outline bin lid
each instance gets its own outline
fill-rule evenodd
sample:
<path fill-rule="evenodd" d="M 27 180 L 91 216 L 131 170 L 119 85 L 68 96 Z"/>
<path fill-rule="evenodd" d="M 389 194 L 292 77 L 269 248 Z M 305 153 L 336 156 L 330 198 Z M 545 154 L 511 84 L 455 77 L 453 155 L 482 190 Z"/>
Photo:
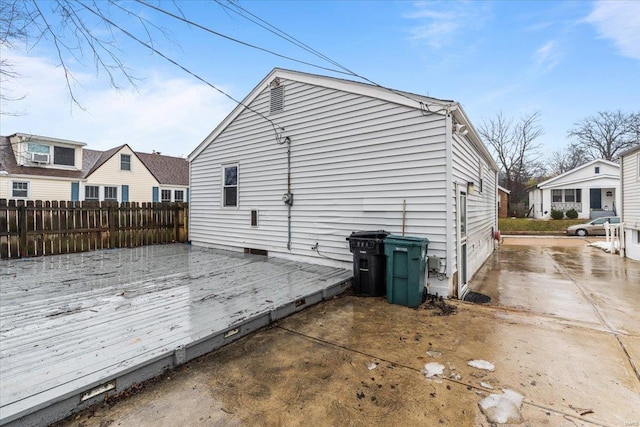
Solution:
<path fill-rule="evenodd" d="M 390 233 L 383 230 L 379 230 L 375 231 L 356 231 L 352 232 L 350 236 L 345 239 L 349 240 L 352 238 L 359 239 L 357 238 L 366 239 L 383 239 L 389 235 Z"/>
<path fill-rule="evenodd" d="M 410 236 L 388 235 L 384 240 L 385 245 L 388 244 L 398 245 L 413 246 L 421 246 L 429 243 L 429 240 L 426 238 Z"/>

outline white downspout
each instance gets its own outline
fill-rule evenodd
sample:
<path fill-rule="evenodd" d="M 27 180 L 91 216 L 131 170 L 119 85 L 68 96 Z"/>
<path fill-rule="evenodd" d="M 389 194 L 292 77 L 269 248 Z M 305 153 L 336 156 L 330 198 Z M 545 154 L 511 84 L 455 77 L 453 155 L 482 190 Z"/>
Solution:
<path fill-rule="evenodd" d="M 446 164 L 445 181 L 445 190 L 446 194 L 445 198 L 446 224 L 446 263 L 447 281 L 449 289 L 449 295 L 453 295 L 455 290 L 454 287 L 457 289 L 458 284 L 452 281 L 454 271 L 453 264 L 455 245 L 454 215 L 453 208 L 456 201 L 456 195 L 454 190 L 453 173 L 452 135 L 452 119 L 450 114 L 445 115 L 445 158 Z"/>

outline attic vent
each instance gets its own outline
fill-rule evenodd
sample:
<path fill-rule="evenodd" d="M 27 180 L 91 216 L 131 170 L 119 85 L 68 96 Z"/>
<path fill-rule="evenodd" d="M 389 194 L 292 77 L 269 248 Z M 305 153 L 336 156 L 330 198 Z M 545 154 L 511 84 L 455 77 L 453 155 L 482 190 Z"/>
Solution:
<path fill-rule="evenodd" d="M 276 113 L 284 111 L 284 86 L 277 86 L 271 88 L 270 93 L 270 113 Z"/>

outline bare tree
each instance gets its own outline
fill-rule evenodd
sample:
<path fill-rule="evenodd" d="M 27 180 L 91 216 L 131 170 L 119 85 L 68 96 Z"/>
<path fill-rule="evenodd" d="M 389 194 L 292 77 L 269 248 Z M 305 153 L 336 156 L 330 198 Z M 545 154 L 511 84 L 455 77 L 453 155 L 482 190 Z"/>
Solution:
<path fill-rule="evenodd" d="M 114 0 L 105 0 L 101 1 L 53 0 L 46 2 L 34 0 L 0 0 L 0 46 L 3 50 L 16 48 L 17 44 L 24 44 L 28 50 L 44 42 L 52 46 L 57 57 L 58 64 L 63 70 L 68 92 L 73 103 L 81 107 L 74 91 L 75 82 L 73 66 L 77 64 L 85 65 L 87 59 L 91 61 L 96 73 L 106 75 L 112 86 L 118 89 L 125 84 L 135 86 L 136 79 L 129 68 L 121 59 L 123 40 L 132 39 L 153 47 L 155 39 L 162 37 L 169 40 L 170 36 L 168 32 L 152 23 L 137 7 L 149 6 L 142 1 L 125 3 Z M 4 56 L 0 63 L 0 78 L 3 84 L 3 90 L 0 98 L 4 101 L 13 99 L 6 90 L 7 81 L 20 76 L 13 71 L 11 63 Z"/>
<path fill-rule="evenodd" d="M 591 155 L 582 145 L 575 143 L 571 143 L 569 146 L 562 150 L 554 151 L 551 155 L 549 161 L 549 172 L 553 177 L 564 173 L 584 164 L 594 159 Z"/>
<path fill-rule="evenodd" d="M 526 191 L 526 183 L 530 178 L 543 175 L 545 171 L 545 165 L 541 162 L 540 145 L 536 140 L 544 133 L 538 122 L 540 118 L 540 111 L 531 114 L 525 115 L 518 119 L 506 118 L 501 112 L 494 118 L 487 121 L 483 121 L 479 128 L 479 132 L 492 151 L 501 169 L 503 180 L 502 184 L 511 191 L 511 197 L 514 202 L 520 202 L 524 200 Z"/>
<path fill-rule="evenodd" d="M 640 112 L 634 113 L 625 113 L 619 110 L 615 112 L 599 112 L 595 115 L 590 116 L 576 123 L 573 128 L 568 132 L 568 136 L 575 138 L 576 144 L 580 146 L 594 158 L 599 158 L 611 161 L 615 161 L 620 153 L 627 149 L 640 143 Z"/>

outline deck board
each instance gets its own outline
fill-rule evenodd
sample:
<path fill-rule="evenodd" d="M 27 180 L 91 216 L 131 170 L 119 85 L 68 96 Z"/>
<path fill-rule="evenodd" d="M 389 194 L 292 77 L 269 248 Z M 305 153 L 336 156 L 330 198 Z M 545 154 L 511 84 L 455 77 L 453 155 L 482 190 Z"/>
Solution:
<path fill-rule="evenodd" d="M 173 244 L 16 260 L 0 261 L 0 425 L 18 422 L 36 424 L 59 417 L 69 406 L 46 413 L 48 407 L 72 398 L 78 401 L 81 394 L 101 384 L 137 370 L 148 370 L 134 378 L 148 377 L 158 369 L 174 356 L 177 350 L 213 340 L 203 348 L 217 348 L 222 333 L 251 321 L 258 326 L 265 322 L 256 318 L 278 312 L 288 314 L 296 301 L 333 289 L 333 295 L 345 288 L 351 276 L 351 271 L 259 256 Z M 127 386 L 123 380 L 114 391 Z"/>

